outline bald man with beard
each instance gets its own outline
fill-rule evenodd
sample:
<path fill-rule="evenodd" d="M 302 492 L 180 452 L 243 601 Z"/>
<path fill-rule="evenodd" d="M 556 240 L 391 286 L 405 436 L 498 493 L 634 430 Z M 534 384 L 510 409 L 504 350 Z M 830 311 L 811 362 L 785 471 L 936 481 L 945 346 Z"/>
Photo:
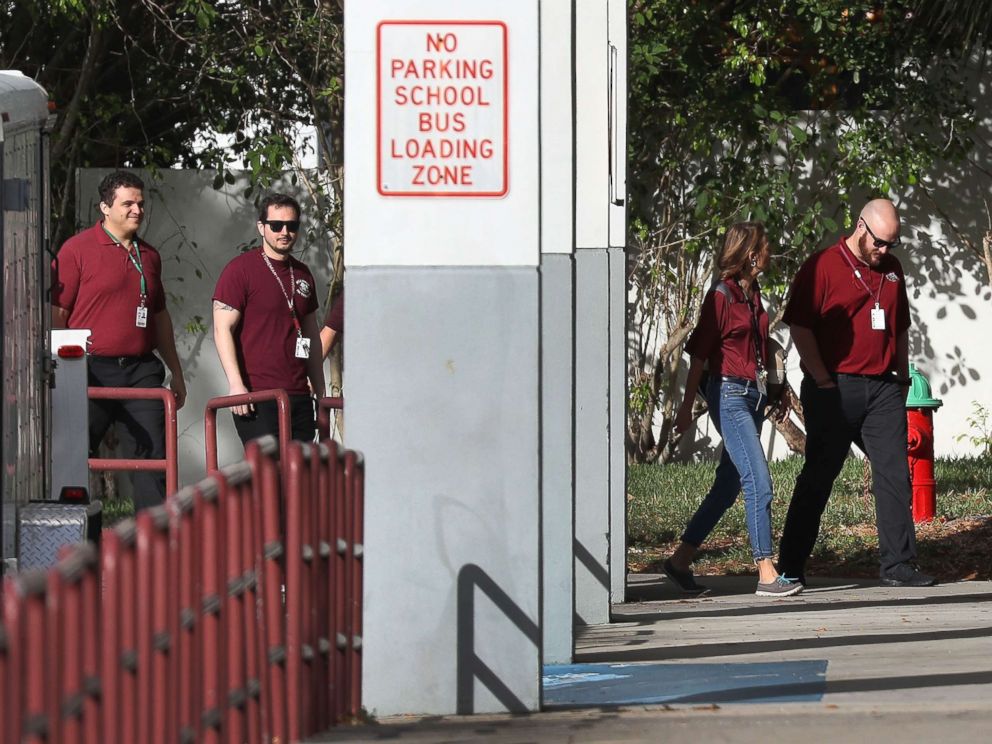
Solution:
<path fill-rule="evenodd" d="M 793 283 L 784 318 L 800 356 L 803 373 L 801 395 L 807 434 L 804 466 L 796 482 L 779 547 L 779 571 L 806 584 L 805 567 L 818 535 L 822 515 L 852 443 L 865 451 L 871 464 L 879 540 L 881 584 L 888 586 L 931 586 L 936 580 L 913 565 L 917 555 L 911 508 L 912 493 L 906 454 L 907 438 L 905 403 L 909 383 L 908 352 L 909 307 L 903 268 L 892 252 L 900 243 L 900 221 L 895 206 L 887 199 L 875 199 L 864 206 L 852 234 L 810 257 L 801 267 Z"/>

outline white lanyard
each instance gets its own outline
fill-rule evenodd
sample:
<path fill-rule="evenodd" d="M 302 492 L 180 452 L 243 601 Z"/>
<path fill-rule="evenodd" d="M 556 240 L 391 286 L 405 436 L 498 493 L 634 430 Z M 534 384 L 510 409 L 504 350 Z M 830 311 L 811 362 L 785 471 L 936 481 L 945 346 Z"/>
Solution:
<path fill-rule="evenodd" d="M 861 272 L 855 265 L 848 253 L 848 248 L 845 246 L 841 248 L 841 252 L 846 261 L 853 271 L 858 281 L 868 294 L 870 299 L 874 299 L 874 308 L 870 310 L 870 321 L 872 330 L 883 331 L 886 329 L 885 315 L 880 306 L 880 294 L 884 279 L 880 276 L 878 290 L 874 294 L 869 286 L 862 277 Z"/>
<path fill-rule="evenodd" d="M 277 283 L 286 301 L 294 326 L 299 337 L 302 337 L 302 330 L 294 308 L 292 300 L 289 294 L 287 294 L 281 281 L 269 258 L 265 253 L 263 248 L 261 252 L 262 257 Z M 291 262 L 289 266 L 291 292 L 295 290 L 295 279 Z"/>

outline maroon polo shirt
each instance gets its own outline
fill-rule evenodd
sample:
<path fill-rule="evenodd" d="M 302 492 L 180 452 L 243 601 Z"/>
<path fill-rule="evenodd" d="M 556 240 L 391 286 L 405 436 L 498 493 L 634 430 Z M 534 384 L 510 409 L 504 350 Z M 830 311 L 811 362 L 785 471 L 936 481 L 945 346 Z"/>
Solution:
<path fill-rule="evenodd" d="M 342 290 L 335 299 L 327 313 L 324 323 L 324 325 L 339 334 L 343 332 L 344 328 L 344 290 Z"/>
<path fill-rule="evenodd" d="M 137 308 L 140 304 L 140 274 L 128 256 L 128 249 L 114 242 L 99 223 L 77 234 L 64 243 L 52 263 L 52 305 L 68 311 L 67 327 L 73 329 L 91 329 L 89 353 L 100 356 L 137 356 L 151 352 L 157 345 L 154 315 L 165 309 L 165 299 L 161 279 L 161 257 L 154 248 L 138 238 L 142 269 L 146 278 L 148 319 L 145 329 L 135 326 Z"/>
<path fill-rule="evenodd" d="M 286 299 L 291 294 L 297 318 L 301 324 L 304 318 L 317 310 L 316 287 L 313 277 L 307 266 L 290 256 L 284 261 L 270 260 L 277 276 L 272 274 L 263 257 L 262 250 L 258 247 L 231 260 L 220 274 L 212 299 L 227 304 L 241 313 L 240 322 L 234 330 L 234 338 L 244 383 L 249 390 L 282 389 L 291 394 L 305 394 L 309 392 L 307 381 L 307 360 L 295 358 L 297 333 Z"/>
<path fill-rule="evenodd" d="M 813 331 L 826 369 L 832 373 L 880 375 L 897 369 L 896 344 L 898 336 L 910 327 L 910 314 L 904 274 L 899 260 L 887 253 L 876 268 L 869 267 L 851 254 L 842 237 L 837 243 L 813 255 L 803 264 L 794 280 L 784 316 L 784 323 L 804 327 Z M 885 330 L 874 330 L 871 323 L 871 310 L 875 307 L 876 299 L 885 316 Z M 855 269 L 861 274 L 861 280 L 856 276 Z"/>
<path fill-rule="evenodd" d="M 709 371 L 713 374 L 754 379 L 757 367 L 752 312 L 738 283 L 733 279 L 724 280 L 733 295 L 733 300 L 711 288 L 704 299 L 699 320 L 684 348 L 691 356 L 707 360 Z M 751 288 L 751 304 L 754 308 L 759 334 L 758 347 L 767 358 L 768 318 L 762 303 L 758 283 L 754 281 Z"/>

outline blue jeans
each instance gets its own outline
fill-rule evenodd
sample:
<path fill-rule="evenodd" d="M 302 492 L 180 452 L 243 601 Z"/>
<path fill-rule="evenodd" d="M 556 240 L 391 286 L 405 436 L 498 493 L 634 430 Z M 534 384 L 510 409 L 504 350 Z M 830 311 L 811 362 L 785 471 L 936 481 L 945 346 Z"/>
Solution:
<path fill-rule="evenodd" d="M 712 376 L 706 390 L 710 416 L 723 441 L 724 447 L 712 487 L 690 521 L 682 537 L 683 541 L 696 547 L 700 546 L 726 511 L 732 506 L 743 486 L 746 518 L 753 556 L 756 561 L 773 556 L 771 525 L 772 484 L 766 458 L 759 439 L 763 418 L 762 413 L 767 401 L 764 396 L 760 396 L 753 382 L 746 386 L 736 382 L 722 381 L 719 376 Z"/>

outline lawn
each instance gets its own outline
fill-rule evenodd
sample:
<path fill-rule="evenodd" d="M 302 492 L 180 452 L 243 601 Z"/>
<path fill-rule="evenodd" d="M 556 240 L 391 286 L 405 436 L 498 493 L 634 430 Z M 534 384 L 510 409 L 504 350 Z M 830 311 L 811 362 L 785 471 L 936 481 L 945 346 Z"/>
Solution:
<path fill-rule="evenodd" d="M 943 580 L 978 579 L 992 580 L 992 457 L 937 460 L 935 468 L 937 485 L 937 518 L 931 523 L 916 526 L 920 565 Z M 629 472 L 628 519 L 629 565 L 634 572 L 659 572 L 661 561 L 674 549 L 683 528 L 712 484 L 715 462 L 689 464 L 632 465 Z M 854 577 L 878 576 L 877 541 L 873 500 L 867 488 L 863 460 L 849 458 L 836 484 L 823 519 L 820 536 L 807 571 L 812 574 Z M 718 525 L 698 555 L 694 570 L 699 575 L 754 573 L 741 496 Z M 773 505 L 773 538 L 777 544 L 795 480 L 803 463 L 799 456 L 770 463 L 775 491 Z"/>

